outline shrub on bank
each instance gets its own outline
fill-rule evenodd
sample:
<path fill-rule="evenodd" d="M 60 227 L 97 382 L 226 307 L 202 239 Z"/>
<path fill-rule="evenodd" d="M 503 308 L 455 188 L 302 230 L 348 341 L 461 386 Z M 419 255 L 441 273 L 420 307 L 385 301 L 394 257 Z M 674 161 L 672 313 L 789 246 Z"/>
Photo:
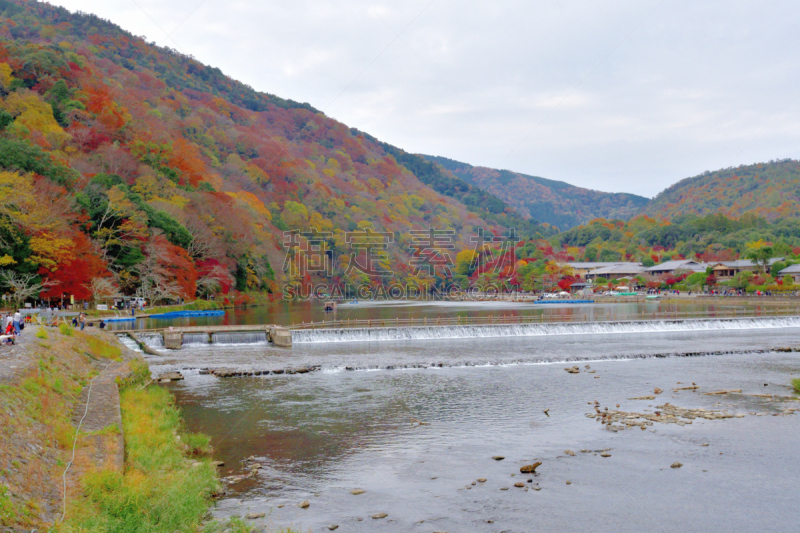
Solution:
<path fill-rule="evenodd" d="M 797 378 L 792 380 L 792 385 L 796 393 L 800 394 L 800 378 Z"/>

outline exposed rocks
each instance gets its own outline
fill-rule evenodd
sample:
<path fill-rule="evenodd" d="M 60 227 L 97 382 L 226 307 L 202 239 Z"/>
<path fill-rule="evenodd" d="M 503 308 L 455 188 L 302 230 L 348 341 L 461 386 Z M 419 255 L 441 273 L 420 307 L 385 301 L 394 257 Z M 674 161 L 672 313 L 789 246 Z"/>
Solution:
<path fill-rule="evenodd" d="M 308 500 L 304 500 L 304 501 L 298 504 L 298 507 L 305 509 L 309 507 L 310 505 L 309 501 Z"/>
<path fill-rule="evenodd" d="M 200 369 L 200 374 L 211 375 L 219 378 L 264 376 L 269 375 L 287 375 L 304 374 L 317 371 L 321 369 L 321 365 L 313 365 L 305 367 L 285 369 L 257 370 L 233 369 L 220 368 L 204 369 Z"/>
<path fill-rule="evenodd" d="M 376 513 L 378 514 L 373 514 L 371 517 L 374 519 L 382 519 L 387 517 L 389 515 L 386 513 Z"/>
<path fill-rule="evenodd" d="M 523 473 L 535 473 L 536 469 L 542 464 L 541 460 L 532 464 L 523 466 L 520 468 L 520 472 Z"/>
<path fill-rule="evenodd" d="M 629 412 L 618 410 L 606 410 L 602 412 L 588 413 L 584 416 L 603 423 L 610 431 L 619 431 L 627 428 L 638 427 L 644 429 L 656 422 L 663 423 L 673 423 L 680 426 L 691 424 L 694 419 L 700 418 L 710 420 L 715 420 L 733 418 L 738 415 L 725 411 L 716 411 L 699 408 L 693 409 L 686 409 L 666 403 L 658 406 L 654 413 L 645 413 Z"/>
<path fill-rule="evenodd" d="M 570 456 L 574 456 L 576 455 L 575 452 L 574 452 L 570 450 L 565 450 L 564 452 L 565 454 Z"/>
<path fill-rule="evenodd" d="M 524 487 L 525 486 L 524 483 L 520 482 L 518 482 L 514 484 L 515 487 L 520 488 Z"/>
<path fill-rule="evenodd" d="M 663 391 L 663 390 L 657 387 L 654 390 L 654 394 L 657 395 L 661 394 Z"/>
<path fill-rule="evenodd" d="M 480 483 L 484 483 L 488 480 L 485 478 L 478 478 L 476 481 Z"/>
<path fill-rule="evenodd" d="M 245 517 L 246 519 L 253 520 L 265 517 L 265 513 L 263 512 L 255 512 L 251 513 L 248 513 Z"/>
<path fill-rule="evenodd" d="M 332 531 L 338 529 L 339 526 L 334 524 L 330 524 L 332 525 L 328 525 L 327 528 L 328 529 Z"/>
<path fill-rule="evenodd" d="M 580 373 L 580 370 L 578 366 L 572 366 L 574 367 L 570 367 L 563 369 L 567 372 L 571 374 L 576 374 Z"/>
<path fill-rule="evenodd" d="M 723 395 L 733 393 L 742 393 L 742 389 L 731 389 L 729 390 L 723 390 L 705 393 L 702 394 L 706 395 Z"/>
<path fill-rule="evenodd" d="M 364 493 L 366 492 L 362 489 L 359 489 L 357 488 L 352 490 L 349 492 L 353 495 L 359 495 Z"/>
<path fill-rule="evenodd" d="M 682 463 L 676 461 L 669 466 L 674 469 L 679 468 L 683 466 Z"/>
<path fill-rule="evenodd" d="M 629 400 L 654 400 L 656 396 L 650 395 L 649 396 L 645 396 L 629 398 Z"/>
<path fill-rule="evenodd" d="M 157 380 L 160 382 L 167 382 L 184 380 L 183 375 L 179 372 L 168 372 L 158 376 Z"/>
<path fill-rule="evenodd" d="M 611 457 L 611 454 L 607 453 L 608 452 L 604 452 L 599 455 L 604 458 Z"/>
<path fill-rule="evenodd" d="M 494 456 L 491 458 L 497 461 L 500 461 L 505 459 L 505 457 L 503 456 Z"/>

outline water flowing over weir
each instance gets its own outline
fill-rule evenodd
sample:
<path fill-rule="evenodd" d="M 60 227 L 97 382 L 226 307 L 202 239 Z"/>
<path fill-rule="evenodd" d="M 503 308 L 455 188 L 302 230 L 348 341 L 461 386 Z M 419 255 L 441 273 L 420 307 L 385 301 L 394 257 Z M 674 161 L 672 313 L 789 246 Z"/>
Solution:
<path fill-rule="evenodd" d="M 185 333 L 183 336 L 183 345 L 198 345 L 209 344 L 209 335 L 206 333 Z"/>
<path fill-rule="evenodd" d="M 800 327 L 800 317 L 764 318 L 665 320 L 575 323 L 523 324 L 466 326 L 442 326 L 322 329 L 316 330 L 296 330 L 292 332 L 294 344 L 348 342 L 367 342 L 417 340 L 485 338 L 496 337 L 518 337 L 559 335 L 649 333 L 790 328 Z"/>
<path fill-rule="evenodd" d="M 212 344 L 218 344 L 222 345 L 233 344 L 266 344 L 268 341 L 266 332 L 233 332 L 231 333 L 212 333 Z"/>
<path fill-rule="evenodd" d="M 239 332 L 221 333 L 207 334 L 209 333 L 184 333 L 182 344 L 186 346 L 221 345 L 234 345 L 243 344 L 248 345 L 267 344 L 268 340 L 265 332 Z M 152 348 L 165 348 L 162 334 L 142 333 L 138 337 L 143 343 Z"/>

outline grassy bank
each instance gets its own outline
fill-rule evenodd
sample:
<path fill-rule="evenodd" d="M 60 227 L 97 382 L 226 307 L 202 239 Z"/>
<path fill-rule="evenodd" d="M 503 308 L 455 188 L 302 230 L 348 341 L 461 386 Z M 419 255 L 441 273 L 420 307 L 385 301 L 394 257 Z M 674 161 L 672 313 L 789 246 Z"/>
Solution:
<path fill-rule="evenodd" d="M 217 470 L 212 461 L 208 436 L 186 431 L 174 398 L 168 389 L 155 385 L 143 386 L 149 379 L 149 370 L 144 362 L 137 360 L 132 363 L 133 371 L 130 378 L 121 384 L 120 402 L 125 446 L 125 471 L 101 470 L 88 473 L 83 479 L 83 495 L 68 506 L 67 518 L 56 530 L 65 533 L 89 532 L 120 533 L 124 532 L 171 533 L 175 532 L 232 533 L 249 533 L 253 525 L 236 518 L 225 522 L 205 521 L 205 517 L 212 504 L 212 494 L 221 490 Z"/>
<path fill-rule="evenodd" d="M 168 389 L 155 385 L 146 386 L 151 375 L 146 364 L 120 346 L 110 333 L 96 331 L 83 333 L 65 325 L 59 328 L 40 328 L 25 338 L 25 353 L 16 364 L 27 363 L 16 375 L 8 374 L 0 385 L 0 530 L 76 532 L 209 533 L 248 533 L 255 524 L 236 519 L 222 523 L 204 520 L 213 503 L 212 494 L 220 489 L 219 475 L 210 455 L 209 438 L 186 431 L 174 398 Z M 76 425 L 86 411 L 87 389 L 94 382 L 92 405 L 103 401 L 101 382 L 114 384 L 114 374 L 120 391 L 121 426 L 113 422 L 91 432 L 85 424 L 76 439 Z M 62 522 L 63 476 L 68 463 L 66 513 Z M 123 444 L 124 435 L 124 467 L 119 453 Z"/>
<path fill-rule="evenodd" d="M 800 394 L 800 378 L 796 378 L 792 380 L 792 385 L 796 393 Z"/>
<path fill-rule="evenodd" d="M 154 386 L 144 388 L 140 385 L 149 375 L 146 365 L 137 360 L 133 379 L 126 383 L 121 392 L 121 407 L 126 456 L 124 472 L 104 470 L 89 473 L 84 478 L 84 497 L 74 502 L 68 510 L 68 517 L 58 530 L 67 532 L 88 531 L 116 532 L 127 531 L 158 532 L 197 531 L 210 504 L 212 493 L 218 486 L 217 474 L 208 456 L 210 449 L 207 437 L 182 432 L 180 414 L 168 390 Z"/>
<path fill-rule="evenodd" d="M 61 499 L 61 476 L 70 457 L 75 431 L 70 419 L 76 405 L 80 402 L 81 392 L 98 373 L 99 357 L 120 359 L 121 349 L 99 338 L 67 328 L 64 332 L 54 329 L 39 329 L 24 346 L 14 348 L 24 352 L 14 364 L 21 370 L 0 385 L 0 525 L 25 530 L 41 527 L 57 518 L 61 506 L 53 505 Z"/>

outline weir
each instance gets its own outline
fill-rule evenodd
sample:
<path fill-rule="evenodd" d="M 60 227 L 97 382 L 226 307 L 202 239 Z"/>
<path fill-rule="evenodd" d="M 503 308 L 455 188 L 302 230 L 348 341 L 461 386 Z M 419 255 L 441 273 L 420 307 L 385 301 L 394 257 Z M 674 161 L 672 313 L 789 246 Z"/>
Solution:
<path fill-rule="evenodd" d="M 214 326 L 200 326 L 149 331 L 145 332 L 124 331 L 138 336 L 137 340 L 151 348 L 179 349 L 184 346 L 207 344 L 229 345 L 266 344 L 271 342 L 274 346 L 291 347 L 293 343 L 304 344 L 340 342 L 367 342 L 504 337 L 529 337 L 555 335 L 608 334 L 635 334 L 680 332 L 788 328 L 800 328 L 800 316 L 776 317 L 630 320 L 621 321 L 565 322 L 468 325 L 446 325 L 295 329 L 272 325 Z"/>
<path fill-rule="evenodd" d="M 115 333 L 124 333 L 138 336 L 142 343 L 151 348 L 163 348 L 176 350 L 188 345 L 215 344 L 265 344 L 269 342 L 278 347 L 292 347 L 292 333 L 289 329 L 274 325 L 249 325 L 233 326 L 227 325 L 225 326 L 196 326 L 180 328 L 171 328 L 160 330 L 137 331 L 133 330 L 116 330 Z"/>
<path fill-rule="evenodd" d="M 371 342 L 413 340 L 458 339 L 499 337 L 518 337 L 556 335 L 595 334 L 656 333 L 690 331 L 708 331 L 800 327 L 800 317 L 770 317 L 768 318 L 653 320 L 538 324 L 534 323 L 489 325 L 393 327 L 309 329 L 293 331 L 293 341 L 298 344 L 340 342 Z"/>

